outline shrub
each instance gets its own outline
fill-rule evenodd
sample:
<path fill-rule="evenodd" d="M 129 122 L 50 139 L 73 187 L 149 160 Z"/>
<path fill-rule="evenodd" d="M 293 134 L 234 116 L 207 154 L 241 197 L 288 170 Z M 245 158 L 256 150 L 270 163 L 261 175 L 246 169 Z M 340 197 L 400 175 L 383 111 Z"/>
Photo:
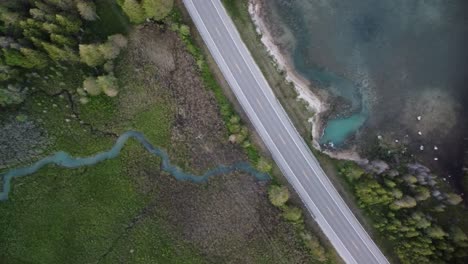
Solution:
<path fill-rule="evenodd" d="M 268 191 L 268 193 L 269 199 L 272 204 L 277 207 L 282 207 L 289 199 L 289 192 L 287 188 L 283 186 L 271 185 Z"/>
<path fill-rule="evenodd" d="M 271 172 L 272 168 L 272 164 L 265 158 L 261 157 L 260 158 L 258 161 L 256 166 L 258 170 L 262 172 L 267 173 Z"/>
<path fill-rule="evenodd" d="M 99 95 L 102 91 L 102 90 L 97 83 L 97 80 L 93 77 L 87 77 L 83 82 L 83 89 L 89 94 L 93 96 Z"/>
<path fill-rule="evenodd" d="M 94 67 L 101 65 L 105 62 L 106 59 L 100 50 L 98 44 L 80 44 L 79 47 L 79 52 L 81 61 L 89 66 Z"/>
<path fill-rule="evenodd" d="M 325 250 L 316 237 L 308 233 L 301 233 L 301 237 L 304 244 L 310 251 L 312 255 L 316 259 L 321 262 L 323 262 L 327 261 L 326 253 Z"/>
<path fill-rule="evenodd" d="M 118 91 L 117 78 L 116 78 L 112 75 L 102 75 L 104 76 L 99 76 L 97 79 L 97 83 L 98 85 L 105 94 L 110 97 L 115 97 L 118 93 Z"/>
<path fill-rule="evenodd" d="M 287 220 L 293 222 L 299 222 L 302 218 L 302 211 L 301 209 L 297 207 L 285 206 L 283 210 L 283 212 L 282 216 Z"/>
<path fill-rule="evenodd" d="M 143 8 L 138 1 L 134 0 L 124 0 L 122 5 L 121 6 L 124 12 L 129 18 L 131 22 L 135 24 L 139 24 L 144 22 L 146 18 L 145 16 L 145 12 Z"/>
<path fill-rule="evenodd" d="M 156 20 L 160 20 L 164 18 L 169 14 L 173 7 L 173 0 L 143 0 L 142 2 L 142 6 L 144 10 L 146 18 L 151 18 Z"/>

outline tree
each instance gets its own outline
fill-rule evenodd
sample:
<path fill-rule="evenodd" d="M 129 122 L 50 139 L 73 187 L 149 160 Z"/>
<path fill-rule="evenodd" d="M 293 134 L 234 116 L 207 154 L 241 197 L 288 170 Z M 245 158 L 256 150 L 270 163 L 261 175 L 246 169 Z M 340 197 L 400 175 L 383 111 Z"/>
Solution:
<path fill-rule="evenodd" d="M 45 0 L 45 2 L 58 8 L 65 11 L 69 11 L 73 9 L 73 1 L 75 0 Z"/>
<path fill-rule="evenodd" d="M 15 66 L 27 69 L 32 69 L 34 68 L 41 69 L 47 66 L 48 61 L 46 56 L 41 52 L 37 51 L 27 48 L 21 48 L 19 51 L 14 49 L 3 49 L 3 55 L 5 59 L 5 63 L 11 66 Z"/>
<path fill-rule="evenodd" d="M 414 212 L 411 216 L 411 223 L 414 223 L 414 226 L 419 229 L 425 229 L 431 226 L 431 222 L 428 219 L 422 212 L 418 211 L 416 212 Z"/>
<path fill-rule="evenodd" d="M 391 209 L 394 210 L 398 210 L 402 208 L 411 208 L 416 206 L 417 204 L 416 200 L 413 197 L 405 195 L 404 197 L 400 199 L 393 202 L 390 206 Z"/>
<path fill-rule="evenodd" d="M 116 46 L 121 49 L 125 48 L 127 46 L 128 42 L 126 37 L 121 34 L 115 34 L 108 37 L 108 42 L 110 42 L 115 46 Z"/>
<path fill-rule="evenodd" d="M 297 222 L 301 220 L 302 218 L 302 213 L 301 209 L 297 207 L 285 206 L 283 210 L 283 212 L 282 216 L 287 220 L 293 222 Z"/>
<path fill-rule="evenodd" d="M 14 26 L 20 21 L 21 17 L 18 13 L 12 12 L 5 8 L 1 7 L 0 8 L 0 20 L 3 21 L 6 26 Z"/>
<path fill-rule="evenodd" d="M 70 16 L 66 17 L 62 15 L 58 14 L 56 14 L 56 21 L 59 26 L 67 33 L 74 34 L 72 33 L 77 33 L 80 29 L 81 25 L 81 21 L 78 19 L 74 18 Z"/>
<path fill-rule="evenodd" d="M 46 20 L 46 16 L 47 14 L 43 11 L 37 8 L 31 8 L 29 11 L 30 16 L 36 20 L 42 21 Z"/>
<path fill-rule="evenodd" d="M 75 62 L 79 61 L 79 57 L 76 55 L 74 51 L 68 48 L 60 48 L 53 44 L 45 42 L 41 42 L 41 44 L 44 49 L 52 60 L 57 61 Z"/>
<path fill-rule="evenodd" d="M 145 16 L 148 18 L 151 18 L 156 20 L 160 20 L 164 18 L 169 14 L 173 7 L 173 0 L 143 0 L 142 3 L 143 8 L 145 12 Z"/>
<path fill-rule="evenodd" d="M 350 181 L 352 182 L 352 181 L 360 179 L 365 173 L 365 172 L 362 168 L 355 164 L 351 162 L 347 162 L 340 170 L 340 174 L 344 176 Z"/>
<path fill-rule="evenodd" d="M 51 33 L 50 36 L 51 41 L 61 46 L 68 46 L 72 47 L 76 45 L 76 43 L 75 39 L 63 35 Z"/>
<path fill-rule="evenodd" d="M 102 75 L 104 76 L 99 76 L 97 79 L 97 83 L 98 85 L 105 94 L 110 97 L 115 97 L 118 93 L 118 91 L 117 78 L 116 78 L 112 75 Z"/>
<path fill-rule="evenodd" d="M 106 60 L 111 60 L 117 58 L 120 52 L 120 48 L 112 43 L 113 42 L 105 42 L 107 43 L 100 44 L 98 47 L 99 51 Z"/>
<path fill-rule="evenodd" d="M 434 225 L 435 226 L 428 227 L 426 230 L 427 235 L 432 238 L 437 239 L 443 239 L 447 234 L 440 226 Z"/>
<path fill-rule="evenodd" d="M 143 8 L 138 1 L 134 0 L 123 0 L 123 4 L 121 5 L 124 12 L 129 18 L 131 22 L 135 24 L 139 24 L 144 22 L 146 18 L 145 16 L 145 12 Z"/>
<path fill-rule="evenodd" d="M 356 194 L 359 199 L 359 203 L 361 207 L 366 207 L 374 205 L 381 204 L 386 205 L 393 201 L 393 197 L 391 192 L 387 190 L 374 179 L 366 179 L 358 182 L 355 186 Z"/>
<path fill-rule="evenodd" d="M 98 17 L 96 13 L 96 8 L 95 4 L 91 1 L 77 0 L 76 2 L 76 6 L 81 17 L 86 20 L 91 21 L 93 21 L 97 19 Z"/>
<path fill-rule="evenodd" d="M 105 62 L 106 58 L 104 56 L 101 52 L 98 44 L 80 44 L 79 47 L 80 60 L 89 66 L 94 67 L 101 65 Z"/>
<path fill-rule="evenodd" d="M 451 229 L 450 234 L 450 238 L 458 245 L 462 247 L 468 247 L 468 238 L 467 236 L 462 229 L 457 226 L 453 226 Z"/>
<path fill-rule="evenodd" d="M 99 95 L 102 91 L 101 87 L 98 84 L 96 78 L 92 77 L 87 77 L 83 82 L 83 89 L 90 95 L 95 96 Z"/>
<path fill-rule="evenodd" d="M 407 174 L 403 176 L 403 179 L 406 183 L 410 185 L 415 183 L 417 182 L 417 178 L 415 176 L 408 174 Z"/>
<path fill-rule="evenodd" d="M 20 51 L 24 56 L 26 58 L 29 60 L 33 67 L 31 68 L 42 69 L 48 66 L 49 61 L 46 54 L 43 53 L 43 52 L 27 48 L 21 48 Z"/>
<path fill-rule="evenodd" d="M 453 193 L 449 193 L 448 195 L 447 193 L 447 200 L 446 200 L 448 204 L 452 205 L 456 205 L 460 203 L 462 200 L 461 196 L 457 194 Z"/>
<path fill-rule="evenodd" d="M 0 88 L 0 106 L 4 107 L 6 106 L 18 104 L 22 102 L 25 98 L 25 93 L 20 90 L 19 87 L 12 85 L 8 85 L 7 88 L 1 87 Z"/>
<path fill-rule="evenodd" d="M 269 199 L 272 204 L 277 207 L 281 207 L 288 201 L 289 197 L 289 192 L 287 188 L 283 186 L 271 185 L 268 191 L 268 193 Z"/>
<path fill-rule="evenodd" d="M 427 200 L 430 196 L 430 192 L 428 188 L 422 186 L 418 186 L 415 190 L 415 199 L 418 201 L 422 201 Z"/>
<path fill-rule="evenodd" d="M 61 33 L 62 30 L 61 29 L 59 26 L 53 23 L 49 23 L 47 22 L 42 24 L 42 29 L 49 33 Z"/>

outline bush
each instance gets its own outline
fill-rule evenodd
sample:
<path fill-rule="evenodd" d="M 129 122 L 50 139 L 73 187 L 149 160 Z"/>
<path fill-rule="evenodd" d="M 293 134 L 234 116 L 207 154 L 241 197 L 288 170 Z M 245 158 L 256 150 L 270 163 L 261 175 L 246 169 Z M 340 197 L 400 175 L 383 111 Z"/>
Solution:
<path fill-rule="evenodd" d="M 296 207 L 285 206 L 283 209 L 283 213 L 282 216 L 287 220 L 293 222 L 299 222 L 301 219 L 302 221 L 302 211 L 300 208 Z"/>
<path fill-rule="evenodd" d="M 121 6 L 124 12 L 129 18 L 130 21 L 135 24 L 139 24 L 144 22 L 146 18 L 145 16 L 145 12 L 143 8 L 137 0 L 124 0 L 122 5 Z"/>
<path fill-rule="evenodd" d="M 308 233 L 301 233 L 301 237 L 304 244 L 310 251 L 313 257 L 318 260 L 318 261 L 323 262 L 327 261 L 326 253 L 324 248 L 321 245 L 318 239 L 314 236 Z"/>
<path fill-rule="evenodd" d="M 143 0 L 142 2 L 142 6 L 145 12 L 146 19 L 147 18 L 151 18 L 156 20 L 160 20 L 166 17 L 171 11 L 173 7 L 173 0 Z"/>
<path fill-rule="evenodd" d="M 83 89 L 90 95 L 95 96 L 99 95 L 102 91 L 101 86 L 100 88 L 98 84 L 96 78 L 92 77 L 87 77 L 83 82 Z"/>
<path fill-rule="evenodd" d="M 289 199 L 289 192 L 287 188 L 283 186 L 271 185 L 269 188 L 268 193 L 269 199 L 272 204 L 277 207 L 282 207 Z"/>
<path fill-rule="evenodd" d="M 260 157 L 260 159 L 258 161 L 256 166 L 259 171 L 266 173 L 270 173 L 272 169 L 272 165 L 266 158 Z"/>
<path fill-rule="evenodd" d="M 107 96 L 111 97 L 115 97 L 118 93 L 118 91 L 117 78 L 116 78 L 112 75 L 102 75 L 104 76 L 99 76 L 97 79 L 97 84 L 100 88 Z"/>

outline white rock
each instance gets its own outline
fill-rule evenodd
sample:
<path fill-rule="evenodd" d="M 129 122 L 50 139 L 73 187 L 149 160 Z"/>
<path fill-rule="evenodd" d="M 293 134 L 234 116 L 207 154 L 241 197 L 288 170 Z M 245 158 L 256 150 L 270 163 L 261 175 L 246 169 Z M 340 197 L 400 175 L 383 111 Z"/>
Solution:
<path fill-rule="evenodd" d="M 420 131 L 418 131 L 418 135 L 422 135 L 422 132 Z"/>
<path fill-rule="evenodd" d="M 383 138 L 381 137 L 383 136 L 379 135 L 376 137 L 380 140 Z"/>
<path fill-rule="evenodd" d="M 439 159 L 436 157 L 433 159 L 436 161 Z"/>
<path fill-rule="evenodd" d="M 417 116 L 417 120 L 419 121 L 423 118 L 421 116 Z"/>
<path fill-rule="evenodd" d="M 65 119 L 65 120 L 67 123 L 71 121 L 70 119 Z"/>
<path fill-rule="evenodd" d="M 395 143 L 398 143 L 400 141 L 397 139 L 396 138 Z"/>
<path fill-rule="evenodd" d="M 422 144 L 419 149 L 422 151 L 424 150 L 424 146 Z"/>
<path fill-rule="evenodd" d="M 438 147 L 436 146 L 434 146 L 434 150 L 438 150 Z"/>

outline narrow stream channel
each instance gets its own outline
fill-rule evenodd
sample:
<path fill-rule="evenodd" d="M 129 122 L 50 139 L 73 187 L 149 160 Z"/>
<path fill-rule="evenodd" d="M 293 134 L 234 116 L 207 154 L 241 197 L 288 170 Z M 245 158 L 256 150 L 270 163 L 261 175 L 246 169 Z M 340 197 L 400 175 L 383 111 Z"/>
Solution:
<path fill-rule="evenodd" d="M 70 156 L 68 153 L 61 151 L 40 160 L 27 167 L 16 168 L 0 174 L 0 176 L 3 180 L 3 187 L 0 193 L 0 201 L 7 200 L 11 187 L 11 179 L 29 175 L 34 173 L 46 165 L 51 164 L 67 168 L 77 168 L 85 166 L 91 166 L 103 161 L 117 157 L 124 146 L 128 139 L 133 138 L 140 142 L 146 150 L 155 156 L 159 157 L 163 160 L 161 166 L 162 170 L 170 174 L 180 181 L 189 181 L 195 183 L 199 183 L 206 182 L 209 177 L 229 173 L 237 170 L 245 172 L 253 176 L 258 180 L 270 180 L 270 175 L 256 170 L 253 166 L 246 162 L 241 162 L 226 166 L 220 165 L 207 171 L 202 175 L 196 175 L 185 172 L 175 165 L 171 164 L 168 154 L 162 149 L 154 146 L 148 141 L 142 133 L 135 131 L 127 131 L 119 137 L 113 147 L 109 150 L 105 152 L 101 152 L 89 157 L 77 158 Z"/>

